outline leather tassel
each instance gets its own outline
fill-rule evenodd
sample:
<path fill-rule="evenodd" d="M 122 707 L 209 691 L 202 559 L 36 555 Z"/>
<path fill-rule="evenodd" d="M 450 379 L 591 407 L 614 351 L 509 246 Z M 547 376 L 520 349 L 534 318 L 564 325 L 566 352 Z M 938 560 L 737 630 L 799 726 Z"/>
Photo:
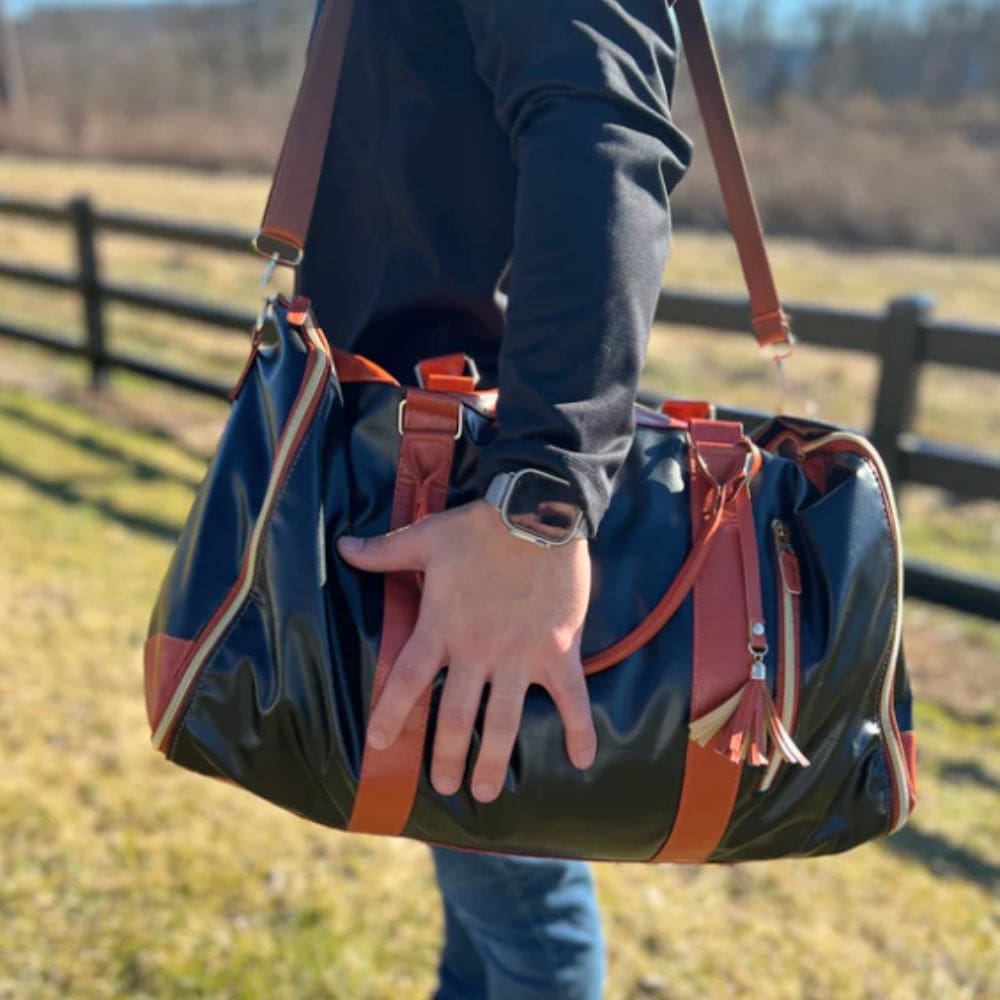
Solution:
<path fill-rule="evenodd" d="M 782 723 L 773 701 L 767 681 L 755 665 L 754 676 L 733 696 L 720 706 L 690 724 L 691 739 L 703 747 L 710 747 L 736 764 L 746 759 L 750 767 L 765 767 L 769 762 L 766 751 L 769 735 L 775 752 L 789 763 L 805 767 L 810 765 Z"/>

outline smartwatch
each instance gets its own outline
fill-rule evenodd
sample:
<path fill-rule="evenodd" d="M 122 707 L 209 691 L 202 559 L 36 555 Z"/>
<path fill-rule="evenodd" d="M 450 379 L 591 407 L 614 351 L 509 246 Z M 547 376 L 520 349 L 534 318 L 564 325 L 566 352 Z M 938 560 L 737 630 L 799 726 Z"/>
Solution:
<path fill-rule="evenodd" d="M 493 478 L 483 499 L 498 510 L 505 525 L 512 535 L 541 547 L 550 548 L 565 545 L 576 539 L 587 535 L 584 516 L 571 483 L 559 477 L 536 469 L 524 469 L 519 471 L 500 473 Z"/>

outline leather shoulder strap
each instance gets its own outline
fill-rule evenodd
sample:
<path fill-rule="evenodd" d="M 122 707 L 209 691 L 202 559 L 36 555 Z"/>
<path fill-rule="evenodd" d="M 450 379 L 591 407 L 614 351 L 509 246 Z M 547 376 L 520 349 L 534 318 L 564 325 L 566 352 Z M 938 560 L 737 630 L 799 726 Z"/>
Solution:
<path fill-rule="evenodd" d="M 353 14 L 354 0 L 327 0 L 314 30 L 299 91 L 290 117 L 260 229 L 254 241 L 254 249 L 278 264 L 296 266 L 301 262 L 319 185 Z"/>
<path fill-rule="evenodd" d="M 760 345 L 771 347 L 792 346 L 793 341 L 787 316 L 781 305 L 759 215 L 726 90 L 714 42 L 701 0 L 672 0 L 687 55 L 687 61 L 719 181 L 722 194 L 750 297 L 754 332 Z"/>
<path fill-rule="evenodd" d="M 353 13 L 354 0 L 327 0 L 315 30 L 298 96 L 291 116 L 259 233 L 253 242 L 256 250 L 276 263 L 294 266 L 301 262 L 317 192 Z M 702 0 L 670 0 L 680 25 L 692 78 L 750 296 L 754 331 L 760 346 L 789 349 L 793 341 L 786 315 L 780 303 L 762 229 Z"/>

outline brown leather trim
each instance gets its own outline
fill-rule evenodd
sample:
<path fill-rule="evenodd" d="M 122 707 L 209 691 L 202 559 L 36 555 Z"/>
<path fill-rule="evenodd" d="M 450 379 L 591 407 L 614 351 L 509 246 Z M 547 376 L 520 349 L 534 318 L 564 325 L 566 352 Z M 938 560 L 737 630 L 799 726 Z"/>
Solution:
<path fill-rule="evenodd" d="M 909 780 L 910 810 L 915 808 L 917 800 L 917 751 L 916 736 L 913 731 L 901 731 L 900 738 L 904 752 Z"/>
<path fill-rule="evenodd" d="M 467 375 L 455 375 L 440 373 L 430 373 L 424 377 L 424 388 L 430 391 L 445 393 L 470 394 L 475 392 L 475 379 Z"/>
<path fill-rule="evenodd" d="M 353 354 L 335 347 L 332 351 L 335 375 L 341 383 L 352 383 L 357 382 L 380 383 L 398 387 L 399 383 L 395 378 L 374 362 L 362 356 Z"/>
<path fill-rule="evenodd" d="M 685 423 L 693 419 L 712 419 L 714 407 L 706 401 L 675 399 L 668 399 L 662 405 L 661 409 L 662 413 Z"/>
<path fill-rule="evenodd" d="M 469 358 L 465 353 L 456 352 L 450 354 L 424 359 L 416 365 L 420 378 L 424 380 L 424 388 L 427 388 L 426 381 L 429 376 L 434 374 L 459 376 L 467 374 L 469 367 Z"/>
<path fill-rule="evenodd" d="M 788 343 L 791 337 L 788 319 L 781 305 L 761 224 L 723 79 L 716 49 L 701 0 L 677 0 L 674 7 L 688 57 L 687 62 L 719 181 L 720 188 L 750 297 L 754 332 L 761 346 Z"/>
<path fill-rule="evenodd" d="M 390 529 L 395 530 L 417 520 L 421 515 L 444 510 L 461 408 L 456 400 L 420 390 L 407 391 Z M 357 791 L 348 829 L 352 831 L 395 836 L 401 834 L 409 818 L 417 790 L 427 732 L 430 698 L 429 689 L 413 710 L 397 740 L 387 749 L 379 752 L 366 743 Z M 382 634 L 370 705 L 376 705 L 393 666 L 416 623 L 420 599 L 418 583 L 412 574 L 388 574 L 385 581 Z"/>
<path fill-rule="evenodd" d="M 354 0 L 334 0 L 325 4 L 315 31 L 299 90 L 283 143 L 261 226 L 261 233 L 299 250 L 304 247 L 319 184 L 353 14 Z"/>
<path fill-rule="evenodd" d="M 147 715 L 151 731 L 155 731 L 176 687 L 194 645 L 194 641 L 175 638 L 162 633 L 147 637 L 143 651 L 145 700 Z"/>
<path fill-rule="evenodd" d="M 691 719 L 701 717 L 732 696 L 747 681 L 749 660 L 744 575 L 741 569 L 740 521 L 750 504 L 749 490 L 741 487 L 733 504 L 727 506 L 715 540 L 694 585 L 694 647 L 691 704 Z M 653 861 L 700 863 L 708 859 L 725 833 L 739 786 L 741 767 L 720 754 L 693 741 L 688 742 L 681 798 L 672 831 Z M 740 446 L 741 429 L 737 425 L 692 421 L 692 437 L 711 474 L 720 482 L 725 482 L 745 459 L 745 449 Z M 693 532 L 699 531 L 711 485 L 697 463 L 694 447 L 691 453 L 690 484 Z"/>
<path fill-rule="evenodd" d="M 260 337 L 259 328 L 252 333 L 250 349 L 247 358 L 241 371 L 236 381 L 229 392 L 229 400 L 231 403 L 236 401 L 240 394 L 252 370 L 259 351 Z"/>

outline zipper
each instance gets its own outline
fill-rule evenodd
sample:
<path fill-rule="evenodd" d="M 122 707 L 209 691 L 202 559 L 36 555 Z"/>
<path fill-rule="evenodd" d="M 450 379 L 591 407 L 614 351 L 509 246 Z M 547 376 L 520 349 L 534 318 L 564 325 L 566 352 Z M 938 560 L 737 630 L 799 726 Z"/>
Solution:
<path fill-rule="evenodd" d="M 793 738 L 800 691 L 799 621 L 802 587 L 799 561 L 791 544 L 788 528 L 782 521 L 776 519 L 771 522 L 777 569 L 779 620 L 779 649 L 776 690 L 776 702 L 782 724 Z M 774 754 L 759 784 L 759 791 L 766 792 L 772 787 L 783 760 L 778 754 Z"/>
<path fill-rule="evenodd" d="M 910 814 L 912 798 L 905 755 L 892 701 L 895 679 L 902 639 L 902 610 L 904 571 L 899 515 L 888 472 L 879 454 L 867 439 L 860 435 L 848 432 L 838 431 L 801 446 L 799 456 L 801 462 L 813 453 L 833 444 L 849 444 L 871 462 L 882 491 L 895 555 L 897 603 L 892 640 L 886 654 L 888 659 L 879 704 L 879 715 L 896 802 L 893 819 L 888 832 L 893 833 L 905 823 Z"/>
<path fill-rule="evenodd" d="M 278 441 L 272 471 L 261 509 L 253 528 L 236 583 L 194 643 L 187 663 L 152 737 L 153 746 L 165 753 L 175 723 L 188 701 L 191 690 L 207 661 L 250 596 L 267 525 L 299 447 L 317 411 L 328 381 L 329 365 L 321 340 L 310 322 L 303 326 L 309 356 L 300 389 Z"/>

